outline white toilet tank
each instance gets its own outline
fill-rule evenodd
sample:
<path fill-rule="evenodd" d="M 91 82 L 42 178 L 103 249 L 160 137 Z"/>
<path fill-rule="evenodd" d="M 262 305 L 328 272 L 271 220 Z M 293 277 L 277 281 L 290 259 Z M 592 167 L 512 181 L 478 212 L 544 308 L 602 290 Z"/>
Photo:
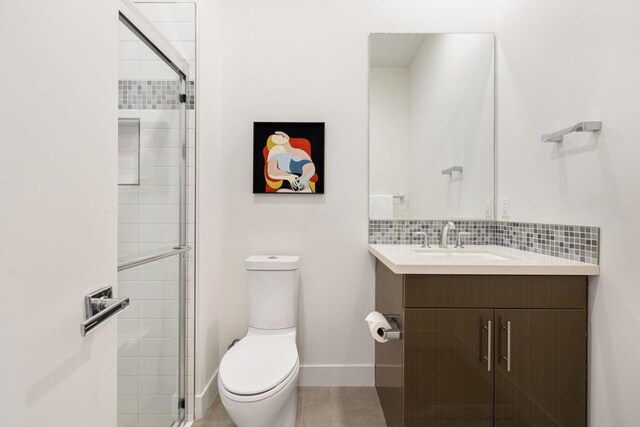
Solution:
<path fill-rule="evenodd" d="M 298 303 L 298 274 L 299 256 L 275 256 L 261 255 L 259 256 L 250 256 L 246 261 L 248 292 L 248 321 L 249 327 L 268 330 L 294 327 L 297 323 Z"/>

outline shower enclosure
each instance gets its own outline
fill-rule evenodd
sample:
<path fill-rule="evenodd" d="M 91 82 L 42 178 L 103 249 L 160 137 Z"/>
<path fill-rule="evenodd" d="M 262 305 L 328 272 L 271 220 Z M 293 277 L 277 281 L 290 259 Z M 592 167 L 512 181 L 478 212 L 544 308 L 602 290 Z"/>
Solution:
<path fill-rule="evenodd" d="M 118 316 L 118 427 L 182 426 L 193 404 L 193 391 L 187 392 L 188 364 L 187 275 L 189 251 L 187 236 L 187 93 L 188 63 L 129 2 L 121 1 L 120 13 L 118 105 L 119 109 L 118 138 L 119 173 L 118 178 L 118 294 L 130 297 L 131 305 Z"/>

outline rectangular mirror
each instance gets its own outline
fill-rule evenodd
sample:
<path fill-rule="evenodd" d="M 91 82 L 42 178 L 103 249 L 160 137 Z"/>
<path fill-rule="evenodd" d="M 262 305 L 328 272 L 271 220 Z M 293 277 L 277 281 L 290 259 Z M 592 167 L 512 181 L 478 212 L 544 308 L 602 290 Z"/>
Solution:
<path fill-rule="evenodd" d="M 370 219 L 492 219 L 494 215 L 494 34 L 371 34 L 369 43 L 369 171 Z"/>

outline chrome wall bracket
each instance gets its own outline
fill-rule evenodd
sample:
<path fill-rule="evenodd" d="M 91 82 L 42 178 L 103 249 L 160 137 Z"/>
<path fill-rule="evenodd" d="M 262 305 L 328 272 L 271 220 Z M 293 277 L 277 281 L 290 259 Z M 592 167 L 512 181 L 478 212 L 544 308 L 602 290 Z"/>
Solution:
<path fill-rule="evenodd" d="M 123 310 L 130 305 L 130 301 L 128 297 L 117 299 L 113 298 L 113 291 L 112 287 L 105 287 L 85 296 L 85 316 L 86 320 L 81 324 L 81 336 L 85 336 L 89 332 L 109 318 Z"/>
<path fill-rule="evenodd" d="M 541 140 L 543 143 L 552 142 L 562 142 L 564 135 L 574 132 L 596 132 L 602 129 L 602 121 L 584 121 L 586 122 L 581 122 L 571 127 L 566 128 L 558 131 L 547 134 L 542 135 Z"/>
<path fill-rule="evenodd" d="M 442 174 L 445 175 L 453 175 L 453 172 L 459 172 L 461 175 L 463 171 L 463 166 L 452 166 L 452 167 L 442 170 Z"/>
<path fill-rule="evenodd" d="M 391 329 L 383 331 L 382 336 L 390 341 L 402 339 L 402 331 L 399 326 L 397 321 L 400 316 L 392 315 L 384 315 L 391 327 Z"/>

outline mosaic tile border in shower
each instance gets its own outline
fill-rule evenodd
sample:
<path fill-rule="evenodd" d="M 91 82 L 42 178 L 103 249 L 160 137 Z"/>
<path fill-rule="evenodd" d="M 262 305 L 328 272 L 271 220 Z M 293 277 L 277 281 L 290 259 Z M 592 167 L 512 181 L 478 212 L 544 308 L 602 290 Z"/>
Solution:
<path fill-rule="evenodd" d="M 179 104 L 180 82 L 175 80 L 119 80 L 118 85 L 118 108 L 126 110 L 129 109 L 148 110 L 171 110 L 179 108 Z M 189 81 L 187 85 L 187 109 L 195 109 L 195 85 L 193 81 Z"/>
<path fill-rule="evenodd" d="M 535 223 L 507 222 L 490 220 L 459 220 L 455 222 L 458 231 L 471 233 L 463 238 L 463 243 L 470 245 L 497 245 L 537 253 L 594 264 L 599 264 L 599 248 L 600 232 L 599 227 Z M 417 232 L 426 232 L 430 243 L 437 243 L 445 220 L 369 220 L 369 244 L 418 244 L 421 238 L 413 235 Z M 457 237 L 457 232 L 452 232 L 448 238 L 448 244 L 455 244 Z"/>
<path fill-rule="evenodd" d="M 187 109 L 191 110 L 195 109 L 195 82 L 193 81 L 188 81 L 187 84 Z"/>

